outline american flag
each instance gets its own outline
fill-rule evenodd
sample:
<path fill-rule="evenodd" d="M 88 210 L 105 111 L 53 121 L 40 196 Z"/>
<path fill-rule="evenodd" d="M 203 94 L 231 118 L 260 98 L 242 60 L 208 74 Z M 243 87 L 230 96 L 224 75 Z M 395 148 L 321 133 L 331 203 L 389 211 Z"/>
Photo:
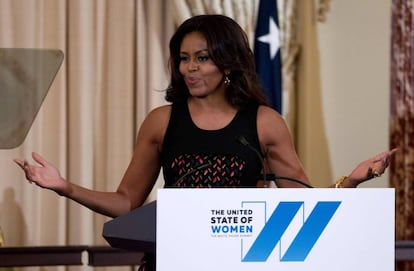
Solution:
<path fill-rule="evenodd" d="M 254 48 L 256 67 L 258 73 L 264 88 L 265 94 L 267 96 L 270 106 L 282 114 L 282 84 L 281 61 L 280 43 L 277 0 L 260 0 L 259 8 L 255 33 Z"/>

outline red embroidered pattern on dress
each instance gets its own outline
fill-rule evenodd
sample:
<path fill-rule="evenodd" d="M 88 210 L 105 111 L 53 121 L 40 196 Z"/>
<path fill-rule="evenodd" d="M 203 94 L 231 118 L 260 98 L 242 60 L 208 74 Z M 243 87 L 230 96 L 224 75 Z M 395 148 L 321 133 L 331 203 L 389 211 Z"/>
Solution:
<path fill-rule="evenodd" d="M 245 166 L 245 162 L 236 156 L 216 155 L 183 154 L 174 159 L 171 164 L 171 168 L 176 174 L 175 186 L 178 187 L 198 188 L 221 187 L 236 187 L 240 186 L 241 174 Z"/>

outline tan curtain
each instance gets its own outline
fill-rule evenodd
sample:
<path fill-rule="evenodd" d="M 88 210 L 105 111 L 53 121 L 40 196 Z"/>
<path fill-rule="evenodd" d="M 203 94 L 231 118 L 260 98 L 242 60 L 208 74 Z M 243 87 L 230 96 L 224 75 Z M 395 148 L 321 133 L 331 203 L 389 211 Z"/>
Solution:
<path fill-rule="evenodd" d="M 282 63 L 283 103 L 283 115 L 290 129 L 293 137 L 295 134 L 297 122 L 296 113 L 296 105 L 297 85 L 296 81 L 298 60 L 300 49 L 298 38 L 298 19 L 297 0 L 286 0 L 282 1 L 278 1 L 279 7 L 278 6 L 279 14 L 279 24 L 281 36 L 281 40 L 282 48 L 281 47 Z"/>
<path fill-rule="evenodd" d="M 28 157 L 31 151 L 40 151 L 60 168 L 62 169 L 62 174 L 66 175 L 66 155 L 60 155 L 66 153 L 67 126 L 65 122 L 66 116 L 66 65 L 63 65 L 52 87 L 44 105 L 30 131 L 23 146 L 12 150 L 0 150 L 0 166 L 2 174 L 0 185 L 2 199 L 0 207 L 0 224 L 4 232 L 6 245 L 15 246 L 49 244 L 62 244 L 66 243 L 67 222 L 66 217 L 66 200 L 60 199 L 48 191 L 41 191 L 25 183 L 22 175 L 11 159 L 18 157 Z M 65 37 L 66 3 L 62 1 L 14 1 L 0 0 L 0 47 L 45 48 L 65 49 Z"/>
<path fill-rule="evenodd" d="M 303 44 L 300 44 L 299 39 L 301 31 L 307 32 L 312 31 L 312 35 L 316 35 L 316 33 L 312 27 L 303 27 L 303 25 L 298 26 L 302 20 L 303 23 L 306 19 L 300 20 L 299 15 L 304 16 L 308 14 L 309 10 L 302 10 L 300 14 L 297 8 L 301 8 L 300 1 L 296 0 L 278 0 L 280 21 L 279 21 L 282 45 L 282 61 L 283 67 L 282 71 L 283 81 L 283 115 L 295 139 L 297 138 L 297 111 L 299 110 L 297 107 L 298 68 L 301 46 L 307 45 L 308 40 L 302 40 Z M 312 22 L 316 19 L 320 22 L 325 22 L 329 8 L 330 0 L 319 0 L 317 7 L 317 18 L 311 17 Z M 316 40 L 314 38 L 313 44 Z"/>
<path fill-rule="evenodd" d="M 173 30 L 173 20 L 169 13 L 170 1 L 156 0 L 147 1 L 127 0 L 0 0 L 0 48 L 56 48 L 64 51 L 65 59 L 25 141 L 20 147 L 9 150 L 0 150 L 0 226 L 4 231 L 6 246 L 68 245 L 80 244 L 93 245 L 106 244 L 102 237 L 102 224 L 108 219 L 53 193 L 30 185 L 25 181 L 22 173 L 12 161 L 13 158 L 29 158 L 32 151 L 38 152 L 60 169 L 61 173 L 71 181 L 90 188 L 107 191 L 116 189 L 131 156 L 138 127 L 149 110 L 164 103 L 164 90 L 167 85 L 166 59 L 168 42 Z M 52 267 L 42 270 L 56 270 Z"/>
<path fill-rule="evenodd" d="M 297 38 L 300 45 L 300 52 L 297 67 L 296 87 L 295 126 L 294 132 L 298 154 L 313 185 L 319 187 L 327 187 L 333 182 L 332 169 L 330 162 L 329 153 L 323 118 L 321 92 L 320 69 L 317 26 L 318 20 L 314 1 L 297 1 L 297 15 L 298 25 Z"/>
<path fill-rule="evenodd" d="M 248 36 L 251 46 L 253 43 L 254 33 L 255 29 L 259 0 L 240 0 L 236 1 L 230 0 L 173 0 L 174 3 L 173 8 L 174 20 L 177 25 L 181 23 L 186 19 L 194 15 L 207 14 L 222 14 L 232 18 L 242 27 Z"/>

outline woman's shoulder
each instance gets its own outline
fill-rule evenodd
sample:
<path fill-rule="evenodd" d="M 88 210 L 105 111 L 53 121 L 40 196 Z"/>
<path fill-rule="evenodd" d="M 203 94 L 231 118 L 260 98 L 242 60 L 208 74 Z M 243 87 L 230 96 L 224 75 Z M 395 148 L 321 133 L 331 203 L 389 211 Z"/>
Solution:
<path fill-rule="evenodd" d="M 169 104 L 160 106 L 157 107 L 152 109 L 147 115 L 143 123 L 143 126 L 148 127 L 157 127 L 157 129 L 165 127 L 168 125 L 169 120 L 171 112 L 171 106 L 172 105 Z"/>
<path fill-rule="evenodd" d="M 146 117 L 142 124 L 140 128 L 140 134 L 145 137 L 145 136 L 154 142 L 161 143 L 163 140 L 164 135 L 167 128 L 171 112 L 171 105 L 162 105 L 151 110 Z"/>
<path fill-rule="evenodd" d="M 269 106 L 265 105 L 259 105 L 258 108 L 258 120 L 262 119 L 265 120 L 271 119 L 281 121 L 283 121 L 283 118 L 279 112 Z"/>
<path fill-rule="evenodd" d="M 260 105 L 258 109 L 257 120 L 257 126 L 259 137 L 270 141 L 276 138 L 281 135 L 288 133 L 288 127 L 282 115 L 272 108 L 268 106 Z"/>
<path fill-rule="evenodd" d="M 168 117 L 168 119 L 171 112 L 171 109 L 172 105 L 170 104 L 165 104 L 167 105 L 162 105 L 154 108 L 148 113 L 147 118 L 163 118 Z"/>

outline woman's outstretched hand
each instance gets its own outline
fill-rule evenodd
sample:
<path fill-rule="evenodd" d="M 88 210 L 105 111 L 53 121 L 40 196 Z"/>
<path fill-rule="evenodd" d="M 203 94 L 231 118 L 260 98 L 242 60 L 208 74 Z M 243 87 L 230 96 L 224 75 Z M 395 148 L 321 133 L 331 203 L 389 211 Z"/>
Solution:
<path fill-rule="evenodd" d="M 33 165 L 29 164 L 27 160 L 14 159 L 14 162 L 22 168 L 25 173 L 26 178 L 30 183 L 34 183 L 39 186 L 43 188 L 49 189 L 61 194 L 67 193 L 68 185 L 66 181 L 62 178 L 59 172 L 56 167 L 51 164 L 38 154 L 33 151 L 32 156 L 37 165 Z"/>
<path fill-rule="evenodd" d="M 347 185 L 343 185 L 346 187 L 355 187 L 364 182 L 373 178 L 381 176 L 385 171 L 388 168 L 391 156 L 395 153 L 397 149 L 393 149 L 391 150 L 382 152 L 371 158 L 360 163 L 350 174 L 347 179 Z"/>

